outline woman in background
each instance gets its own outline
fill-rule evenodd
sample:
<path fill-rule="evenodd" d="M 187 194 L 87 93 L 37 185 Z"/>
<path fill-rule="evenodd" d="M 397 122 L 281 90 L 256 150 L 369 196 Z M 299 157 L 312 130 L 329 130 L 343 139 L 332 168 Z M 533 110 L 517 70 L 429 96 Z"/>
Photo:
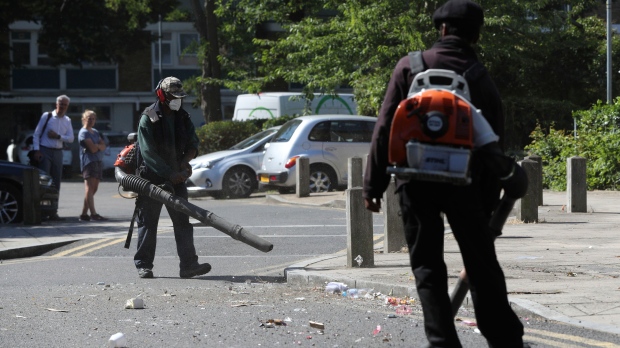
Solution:
<path fill-rule="evenodd" d="M 98 189 L 99 183 L 103 175 L 103 168 L 102 163 L 104 152 L 106 145 L 100 133 L 93 127 L 96 121 L 96 115 L 94 111 L 86 109 L 82 116 L 82 120 L 83 128 L 81 128 L 78 135 L 78 139 L 80 147 L 80 154 L 81 170 L 85 184 L 85 195 L 83 209 L 79 219 L 81 221 L 88 221 L 92 220 L 96 221 L 103 220 L 108 220 L 96 212 L 94 201 L 94 196 Z M 87 215 L 90 209 L 91 216 Z"/>

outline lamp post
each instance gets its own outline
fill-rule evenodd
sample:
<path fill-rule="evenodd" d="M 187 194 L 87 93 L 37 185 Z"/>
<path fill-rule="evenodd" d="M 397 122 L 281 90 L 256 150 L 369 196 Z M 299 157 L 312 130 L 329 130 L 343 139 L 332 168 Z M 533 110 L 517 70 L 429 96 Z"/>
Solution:
<path fill-rule="evenodd" d="M 612 16 L 611 12 L 612 4 L 612 0 L 606 0 L 606 18 L 607 26 L 606 24 L 607 32 L 607 103 L 610 104 L 612 103 L 612 54 L 611 56 L 612 48 L 612 35 L 611 28 L 612 28 L 611 24 Z"/>

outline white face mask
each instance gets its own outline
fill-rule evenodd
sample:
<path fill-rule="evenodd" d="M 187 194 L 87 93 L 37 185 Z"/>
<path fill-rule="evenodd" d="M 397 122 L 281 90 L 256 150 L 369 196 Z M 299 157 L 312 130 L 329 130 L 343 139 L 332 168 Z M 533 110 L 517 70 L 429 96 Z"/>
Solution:
<path fill-rule="evenodd" d="M 182 99 L 174 99 L 169 101 L 168 106 L 169 106 L 171 110 L 178 111 L 181 107 L 182 103 Z"/>

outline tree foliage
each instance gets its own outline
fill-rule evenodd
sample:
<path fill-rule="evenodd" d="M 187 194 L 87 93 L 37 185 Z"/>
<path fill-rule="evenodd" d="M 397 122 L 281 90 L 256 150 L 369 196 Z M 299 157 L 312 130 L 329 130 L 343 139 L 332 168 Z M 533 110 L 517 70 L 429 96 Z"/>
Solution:
<path fill-rule="evenodd" d="M 0 7 L 0 15 L 4 26 L 3 30 L 8 30 L 8 24 L 18 20 L 34 21 L 41 24 L 42 28 L 39 33 L 38 44 L 49 57 L 52 65 L 69 64 L 81 66 L 84 62 L 119 62 L 127 52 L 150 44 L 151 38 L 143 33 L 143 29 L 147 23 L 156 21 L 158 14 L 169 12 L 178 5 L 177 0 L 140 0 L 132 1 L 110 0 L 103 1 L 95 0 L 31 0 L 11 3 L 5 2 Z"/>
<path fill-rule="evenodd" d="M 587 185 L 589 190 L 620 189 L 620 154 L 617 150 L 620 146 L 620 98 L 616 98 L 613 104 L 606 104 L 599 101 L 589 109 L 574 112 L 573 116 L 576 122 L 576 134 L 569 131 L 559 130 L 552 127 L 547 133 L 539 125 L 531 134 L 532 141 L 525 149 L 532 154 L 536 154 L 542 157 L 544 186 L 556 190 L 566 190 L 566 171 L 567 159 L 574 156 L 579 156 L 587 159 Z"/>
<path fill-rule="evenodd" d="M 594 16 L 594 10 L 602 3 L 592 0 L 569 1 L 539 0 L 510 1 L 500 0 L 479 0 L 485 11 L 485 24 L 480 41 L 475 49 L 495 80 L 504 100 L 507 120 L 507 146 L 521 149 L 529 141 L 528 136 L 538 122 L 545 130 L 554 122 L 559 128 L 570 128 L 572 110 L 584 109 L 605 95 L 605 22 Z M 227 76 L 231 81 L 239 80 L 235 88 L 255 93 L 277 79 L 302 84 L 307 94 L 318 91 L 332 93 L 339 86 L 353 86 L 361 114 L 377 115 L 392 70 L 398 59 L 411 51 L 429 47 L 439 35 L 431 24 L 432 12 L 445 1 L 399 0 L 368 1 L 360 0 L 336 1 L 324 0 L 312 3 L 314 11 L 306 10 L 301 21 L 281 21 L 285 30 L 280 36 L 253 40 L 258 49 L 252 56 L 257 69 L 246 69 L 241 72 L 232 67 Z M 254 13 L 271 1 L 252 1 L 252 18 L 267 18 Z M 614 38 L 614 57 L 618 54 L 618 41 Z M 613 71 L 619 71 L 620 63 L 614 63 Z M 615 79 L 614 88 L 620 85 Z M 246 18 L 242 12 L 237 16 Z M 329 10 L 330 16 L 323 15 Z"/>

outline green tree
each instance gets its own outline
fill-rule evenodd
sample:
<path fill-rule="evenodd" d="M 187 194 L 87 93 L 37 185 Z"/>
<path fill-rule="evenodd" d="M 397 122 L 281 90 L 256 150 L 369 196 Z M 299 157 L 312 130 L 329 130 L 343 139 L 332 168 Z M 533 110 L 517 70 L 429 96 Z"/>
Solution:
<path fill-rule="evenodd" d="M 541 156 L 543 167 L 543 183 L 545 187 L 562 191 L 566 189 L 566 171 L 567 159 L 574 156 L 584 157 L 587 161 L 587 186 L 589 190 L 620 189 L 620 154 L 617 150 L 620 145 L 620 97 L 611 104 L 607 104 L 599 101 L 589 109 L 574 112 L 573 116 L 577 122 L 576 134 L 551 127 L 549 131 L 545 131 L 537 126 L 531 135 L 532 141 L 525 149 L 530 153 Z"/>
<path fill-rule="evenodd" d="M 570 128 L 572 123 L 571 110 L 585 108 L 604 96 L 605 56 L 605 27 L 603 21 L 593 16 L 600 1 L 548 1 L 532 0 L 518 1 L 487 0 L 478 2 L 485 8 L 485 24 L 479 44 L 475 47 L 481 60 L 488 68 L 502 94 L 506 109 L 508 146 L 519 149 L 528 142 L 527 137 L 538 121 L 546 130 L 553 121 L 561 128 Z M 306 93 L 318 91 L 333 92 L 338 86 L 347 85 L 354 87 L 360 114 L 377 115 L 393 67 L 399 58 L 409 51 L 428 48 L 439 35 L 431 23 L 432 12 L 445 1 L 364 0 L 334 1 L 324 0 L 320 6 L 334 10 L 329 17 L 320 16 L 320 12 L 306 12 L 302 21 L 283 23 L 285 31 L 280 37 L 255 40 L 260 46 L 258 77 L 248 77 L 258 90 L 262 84 L 278 79 L 303 84 Z M 614 53 L 618 46 L 614 40 Z"/>
<path fill-rule="evenodd" d="M 1 31 L 8 32 L 8 24 L 18 20 L 34 21 L 42 25 L 39 35 L 38 44 L 44 49 L 53 65 L 68 64 L 81 65 L 85 62 L 120 62 L 128 51 L 151 44 L 151 37 L 143 35 L 143 28 L 149 22 L 155 21 L 158 13 L 167 13 L 177 6 L 177 0 L 149 0 L 133 1 L 111 0 L 102 1 L 94 0 L 31 0 L 11 3 L 3 2 L 0 6 Z"/>

